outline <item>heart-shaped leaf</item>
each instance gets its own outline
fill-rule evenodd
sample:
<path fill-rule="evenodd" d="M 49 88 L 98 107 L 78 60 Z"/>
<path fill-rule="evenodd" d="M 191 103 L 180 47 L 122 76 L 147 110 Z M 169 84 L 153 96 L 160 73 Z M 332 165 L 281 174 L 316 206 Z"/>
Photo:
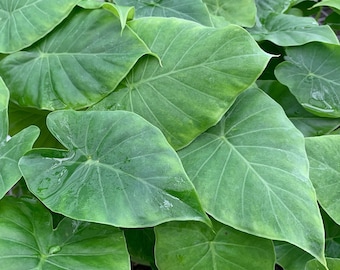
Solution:
<path fill-rule="evenodd" d="M 94 110 L 114 110 L 119 109 L 132 111 L 140 115 L 162 130 L 170 143 L 176 150 L 183 147 L 208 128 L 217 123 L 222 116 L 234 101 L 238 94 L 250 86 L 262 72 L 270 58 L 270 55 L 261 50 L 251 36 L 244 30 L 238 26 L 232 25 L 219 29 L 205 27 L 192 22 L 171 18 L 144 18 L 130 22 L 130 26 L 161 59 L 162 67 L 156 58 L 147 56 L 140 60 L 116 90 L 110 95 L 94 106 Z"/>
<path fill-rule="evenodd" d="M 99 269 L 130 269 L 129 257 L 125 243 L 123 234 L 119 229 L 105 225 L 93 224 L 64 218 L 54 230 L 52 226 L 52 219 L 51 215 L 46 208 L 41 205 L 37 200 L 24 198 L 18 199 L 11 197 L 6 197 L 0 201 L 0 264 L 3 269 L 64 269 L 77 270 L 82 269 L 86 270 Z"/>
<path fill-rule="evenodd" d="M 218 0 L 202 0 L 207 6 L 210 13 L 215 16 L 222 16 L 226 21 L 226 22 L 235 24 L 240 25 L 246 27 L 250 27 L 254 26 L 255 22 L 256 12 L 256 8 L 254 0 L 241 0 L 237 1 L 231 0 L 225 0 L 222 2 Z"/>
<path fill-rule="evenodd" d="M 22 175 L 18 167 L 18 161 L 26 152 L 32 148 L 33 144 L 37 138 L 39 134 L 39 130 L 37 127 L 31 126 L 21 131 L 8 140 L 8 111 L 9 91 L 0 76 L 0 199 L 4 196 L 21 177 Z"/>
<path fill-rule="evenodd" d="M 235 103 L 218 124 L 200 136 L 191 144 L 179 152 L 184 167 L 195 186 L 206 211 L 218 220 L 237 229 L 259 236 L 271 239 L 287 241 L 307 251 L 324 263 L 324 231 L 314 189 L 308 177 L 308 163 L 303 136 L 286 117 L 281 107 L 260 90 L 252 88 L 241 94 Z"/>
<path fill-rule="evenodd" d="M 302 132 L 305 137 L 325 135 L 325 134 L 329 134 L 335 130 L 340 126 L 340 118 L 330 118 L 320 117 L 313 114 L 305 110 L 301 105 L 296 99 L 294 95 L 290 92 L 288 88 L 277 81 L 272 81 L 268 80 L 262 81 L 257 80 L 257 85 L 269 95 L 277 102 L 279 103 L 284 110 L 286 114 L 290 120 L 300 132 Z"/>
<path fill-rule="evenodd" d="M 308 156 L 310 163 L 310 178 L 316 190 L 317 197 L 320 204 L 327 213 L 340 225 L 340 200 L 339 196 L 340 182 L 339 183 L 340 175 L 340 167 L 339 163 L 340 155 L 340 135 L 332 135 L 330 136 L 323 136 L 306 138 L 306 147 Z"/>
<path fill-rule="evenodd" d="M 204 25 L 211 26 L 210 16 L 207 8 L 201 0 L 168 0 L 164 1 L 160 0 L 142 0 L 144 1 L 136 0 L 115 0 L 116 4 L 124 6 L 134 6 L 136 10 L 135 14 L 136 18 L 153 16 L 158 17 L 173 17 L 180 18 L 200 23 Z"/>
<path fill-rule="evenodd" d="M 304 108 L 314 114 L 324 117 L 340 117 L 340 95 L 339 91 L 340 79 L 339 63 L 340 59 L 340 46 L 331 44 L 321 43 L 311 43 L 303 46 L 288 48 L 286 50 L 286 61 L 278 65 L 275 70 L 275 75 L 282 84 L 286 85 Z"/>
<path fill-rule="evenodd" d="M 155 253 L 156 261 L 159 269 L 166 270 L 174 269 L 175 265 L 177 270 L 197 269 L 207 269 L 211 270 L 230 269 L 257 269 L 270 270 L 274 268 L 275 256 L 272 241 L 263 239 L 241 232 L 217 222 L 213 220 L 214 232 L 206 225 L 195 222 L 171 222 L 155 227 L 156 240 Z"/>
<path fill-rule="evenodd" d="M 80 0 L 67 0 L 51 1 L 29 0 L 25 1 L 17 0 L 1 0 L 0 5 L 0 20 L 1 24 L 0 31 L 0 53 L 10 53 L 21 50 L 35 42 L 52 30 L 56 26 L 65 19 Z"/>
<path fill-rule="evenodd" d="M 140 227 L 153 226 L 160 223 L 172 220 L 197 220 L 205 222 L 210 222 L 202 209 L 195 190 L 187 176 L 176 153 L 170 146 L 160 131 L 142 118 L 134 113 L 122 111 L 90 112 L 59 111 L 48 114 L 47 125 L 51 132 L 69 151 L 50 149 L 35 149 L 31 151 L 20 160 L 20 168 L 30 190 L 34 194 L 49 208 L 53 211 L 77 219 L 113 225 L 119 227 Z"/>
<path fill-rule="evenodd" d="M 11 100 L 22 106 L 51 110 L 67 108 L 79 109 L 95 103 L 114 90 L 118 84 L 126 75 L 139 58 L 150 51 L 145 45 L 132 31 L 126 28 L 121 35 L 121 27 L 119 19 L 109 12 L 103 9 L 89 10 L 83 10 L 77 7 L 68 18 L 51 33 L 38 43 L 22 52 L 18 52 L 8 56 L 0 62 L 0 73 L 11 92 Z"/>

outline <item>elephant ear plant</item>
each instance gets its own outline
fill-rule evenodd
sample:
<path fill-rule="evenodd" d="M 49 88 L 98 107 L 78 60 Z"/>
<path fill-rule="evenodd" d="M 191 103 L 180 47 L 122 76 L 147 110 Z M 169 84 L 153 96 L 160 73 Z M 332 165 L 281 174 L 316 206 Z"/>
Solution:
<path fill-rule="evenodd" d="M 340 269 L 340 133 L 340 47 L 336 32 L 340 24 L 339 0 L 308 1 L 298 0 L 144 0 L 105 1 L 93 0 L 1 0 L 0 5 L 0 264 L 3 269 L 133 269 L 135 264 L 143 264 L 154 270 L 235 269 L 293 270 Z"/>

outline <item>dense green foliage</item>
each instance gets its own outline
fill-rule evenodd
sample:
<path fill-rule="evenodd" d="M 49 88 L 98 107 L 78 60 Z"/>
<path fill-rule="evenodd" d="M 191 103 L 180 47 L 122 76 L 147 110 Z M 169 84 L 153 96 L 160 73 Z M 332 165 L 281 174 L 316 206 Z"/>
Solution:
<path fill-rule="evenodd" d="M 340 25 L 340 8 L 338 0 L 309 1 L 299 0 L 118 0 L 114 1 L 84 0 L 37 1 L 1 0 L 0 8 L 0 264 L 3 269 L 131 269 L 130 260 L 161 270 L 184 269 L 274 269 L 276 264 L 287 270 L 340 269 L 340 134 L 340 47 L 336 32 Z"/>

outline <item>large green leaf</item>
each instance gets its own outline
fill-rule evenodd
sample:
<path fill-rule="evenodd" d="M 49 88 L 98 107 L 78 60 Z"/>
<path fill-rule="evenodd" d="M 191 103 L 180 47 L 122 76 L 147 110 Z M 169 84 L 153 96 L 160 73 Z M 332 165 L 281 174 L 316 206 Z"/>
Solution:
<path fill-rule="evenodd" d="M 134 6 L 136 10 L 135 14 L 136 18 L 153 16 L 158 17 L 173 17 L 180 18 L 193 21 L 200 23 L 204 25 L 211 26 L 210 16 L 207 8 L 201 0 L 168 0 L 164 1 L 160 0 L 142 0 L 144 1 L 136 0 L 115 0 L 116 4 L 124 6 Z"/>
<path fill-rule="evenodd" d="M 39 134 L 39 130 L 37 127 L 31 126 L 21 131 L 8 140 L 8 111 L 9 91 L 0 76 L 0 199 L 4 196 L 21 177 L 21 173 L 18 167 L 18 161 L 27 151 L 31 149 L 34 142 L 37 138 Z"/>
<path fill-rule="evenodd" d="M 324 235 L 322 221 L 316 200 L 315 192 L 308 176 L 309 169 L 303 136 L 286 117 L 281 107 L 260 90 L 252 88 L 241 94 L 235 103 L 218 124 L 200 136 L 191 144 L 179 152 L 185 169 L 195 186 L 206 211 L 218 220 L 237 229 L 262 237 L 289 242 L 307 251 L 324 263 Z"/>
<path fill-rule="evenodd" d="M 340 135 L 331 135 L 329 136 L 311 137 L 306 139 L 306 147 L 308 156 L 310 163 L 310 177 L 316 190 L 317 197 L 320 204 L 327 213 L 340 225 L 340 199 L 339 195 L 340 185 L 339 178 L 340 180 L 340 166 L 339 162 L 340 156 Z"/>
<path fill-rule="evenodd" d="M 140 39 L 130 30 L 126 28 L 121 35 L 121 27 L 119 19 L 109 12 L 101 9 L 95 10 L 82 10 L 78 8 L 60 25 L 51 33 L 38 43 L 22 52 L 18 52 L 8 56 L 0 62 L 0 73 L 11 92 L 11 100 L 20 105 L 50 110 L 68 108 L 79 109 L 95 103 L 114 90 L 118 84 L 126 75 L 139 58 L 150 51 Z"/>
<path fill-rule="evenodd" d="M 129 257 L 125 243 L 123 234 L 119 229 L 109 226 L 82 222 L 65 218 L 59 223 L 57 228 L 53 229 L 51 214 L 36 199 L 16 199 L 12 197 L 5 197 L 0 203 L 0 262 L 2 269 L 10 270 L 27 269 L 62 269 L 77 270 L 82 269 L 86 270 L 99 269 L 113 269 L 126 270 L 130 269 Z"/>
<path fill-rule="evenodd" d="M 300 1 L 286 0 L 256 0 L 257 14 L 256 26 L 248 30 L 257 41 L 268 40 L 280 46 L 293 46 L 305 44 L 309 42 L 316 41 L 338 44 L 339 42 L 335 34 L 329 26 L 320 26 L 314 18 L 310 17 L 300 17 L 288 14 L 284 14 L 291 6 Z"/>
<path fill-rule="evenodd" d="M 270 56 L 261 50 L 249 34 L 240 27 L 233 25 L 220 29 L 208 28 L 195 23 L 173 18 L 145 18 L 130 22 L 131 27 L 161 59 L 162 67 L 156 58 L 147 56 L 141 59 L 115 91 L 95 106 L 95 110 L 114 110 L 119 109 L 132 111 L 141 115 L 150 122 L 160 128 L 172 146 L 177 149 L 183 147 L 208 128 L 217 123 L 222 116 L 234 101 L 238 94 L 251 85 L 261 73 L 269 60 Z"/>
<path fill-rule="evenodd" d="M 305 137 L 314 136 L 318 136 L 332 133 L 335 130 L 339 128 L 340 124 L 340 118 L 326 118 L 317 116 L 305 110 L 301 105 L 296 99 L 294 95 L 290 92 L 288 88 L 277 81 L 257 81 L 257 85 L 281 105 L 285 112 L 288 117 L 295 126 L 303 133 Z"/>
<path fill-rule="evenodd" d="M 247 27 L 252 27 L 255 23 L 256 12 L 256 8 L 254 0 L 241 0 L 237 1 L 231 0 L 226 0 L 222 1 L 218 0 L 202 0 L 207 6 L 210 13 L 215 16 L 220 16 L 224 18 L 227 22 Z"/>
<path fill-rule="evenodd" d="M 76 5 L 79 0 L 64 0 L 52 1 L 30 0 L 25 1 L 19 0 L 1 0 L 0 3 L 0 53 L 10 53 L 21 50 L 35 42 L 44 36 L 66 18 L 71 11 Z"/>
<path fill-rule="evenodd" d="M 340 74 L 339 70 L 340 52 L 340 46 L 331 44 L 321 43 L 310 43 L 300 47 L 287 48 L 287 52 L 286 61 L 278 65 L 275 70 L 275 74 L 277 78 L 282 84 L 287 85 L 290 90 L 304 108 L 314 114 L 324 117 L 340 117 L 340 94 L 338 90 L 340 85 Z"/>
<path fill-rule="evenodd" d="M 207 218 L 202 209 L 195 190 L 188 178 L 176 153 L 170 146 L 160 131 L 135 113 L 121 111 L 91 112 L 58 111 L 49 114 L 47 118 L 47 125 L 51 133 L 70 151 L 51 149 L 35 149 L 31 151 L 21 159 L 19 165 L 30 191 L 34 194 L 49 208 L 53 211 L 77 219 L 113 225 L 119 227 L 140 227 L 153 226 L 160 223 L 172 220 L 197 220 L 207 222 Z"/>
<path fill-rule="evenodd" d="M 172 222 L 155 227 L 156 241 L 155 252 L 156 262 L 159 269 L 166 270 L 176 269 L 181 270 L 206 269 L 212 270 L 231 269 L 257 269 L 270 270 L 274 268 L 275 257 L 274 252 L 273 245 L 271 241 L 243 233 L 215 221 L 213 221 L 214 229 L 213 233 L 209 227 L 196 222 Z"/>

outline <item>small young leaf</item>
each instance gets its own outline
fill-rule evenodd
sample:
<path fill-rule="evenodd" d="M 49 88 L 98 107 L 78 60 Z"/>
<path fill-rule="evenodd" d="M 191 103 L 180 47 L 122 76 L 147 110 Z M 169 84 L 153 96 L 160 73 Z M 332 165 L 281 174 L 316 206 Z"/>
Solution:
<path fill-rule="evenodd" d="M 8 133 L 8 111 L 9 91 L 0 76 L 0 199 L 6 194 L 21 177 L 22 175 L 18 167 L 18 161 L 26 152 L 32 148 L 33 144 L 37 138 L 39 134 L 39 129 L 34 126 L 30 126 L 11 137 L 9 141 L 7 137 Z"/>
<path fill-rule="evenodd" d="M 330 217 L 332 217 L 340 225 L 340 199 L 339 195 L 340 185 L 339 178 L 340 180 L 340 166 L 339 162 L 340 158 L 340 135 L 331 135 L 329 136 L 311 137 L 306 139 L 306 145 L 307 153 L 310 163 L 310 178 L 316 190 L 317 197 L 320 204 Z"/>
<path fill-rule="evenodd" d="M 270 270 L 274 268 L 275 256 L 272 241 L 263 239 L 240 232 L 232 228 L 215 221 L 213 221 L 214 233 L 206 225 L 195 222 L 171 222 L 155 227 L 156 240 L 155 253 L 156 263 L 160 270 L 171 270 L 175 268 L 179 270 L 196 269 L 207 269 L 211 270 L 232 269 L 257 269 Z"/>
<path fill-rule="evenodd" d="M 18 199 L 11 197 L 6 197 L 0 201 L 0 264 L 3 269 L 70 269 L 74 270 L 111 269 L 127 270 L 130 269 L 129 255 L 125 243 L 123 234 L 119 229 L 108 226 L 77 221 L 65 218 L 59 223 L 55 230 L 52 226 L 52 219 L 51 215 L 45 207 L 35 199 L 22 198 Z"/>
<path fill-rule="evenodd" d="M 237 229 L 262 237 L 289 242 L 305 250 L 324 263 L 324 234 L 322 221 L 312 184 L 308 178 L 308 163 L 303 136 L 286 117 L 281 107 L 260 90 L 252 88 L 241 94 L 232 107 L 217 125 L 201 135 L 191 144 L 179 152 L 185 169 L 195 186 L 206 211 L 218 220 Z"/>
<path fill-rule="evenodd" d="M 156 126 L 161 129 L 172 146 L 176 149 L 184 147 L 205 130 L 218 122 L 221 117 L 232 104 L 239 93 L 248 88 L 258 77 L 270 59 L 270 55 L 261 50 L 249 34 L 242 28 L 232 25 L 219 29 L 205 27 L 195 23 L 175 18 L 144 18 L 129 22 L 130 26 L 161 59 L 162 67 L 156 57 L 146 56 L 140 60 L 116 90 L 93 107 L 96 110 L 128 110 L 139 114 Z"/>
<path fill-rule="evenodd" d="M 0 53 L 11 53 L 22 49 L 32 44 L 47 34 L 68 16 L 79 0 L 69 0 L 49 1 L 29 0 L 25 1 L 17 0 L 0 0 L 0 20 L 1 24 L 0 39 Z"/>
<path fill-rule="evenodd" d="M 19 105 L 41 109 L 52 110 L 68 108 L 77 109 L 83 108 L 95 103 L 114 90 L 118 84 L 127 74 L 139 58 L 150 51 L 135 33 L 126 28 L 121 36 L 121 27 L 119 19 L 109 12 L 103 9 L 91 10 L 83 10 L 77 7 L 68 18 L 51 33 L 42 40 L 24 51 L 9 55 L 0 62 L 0 73 L 11 92 L 11 100 Z"/>
<path fill-rule="evenodd" d="M 98 111 L 92 112 L 58 111 L 49 114 L 47 118 L 47 125 L 52 134 L 63 144 L 68 151 L 52 149 L 35 149 L 31 151 L 20 160 L 20 167 L 29 189 L 34 194 L 52 211 L 77 219 L 113 225 L 119 227 L 131 228 L 153 226 L 170 220 L 196 220 L 206 222 L 210 222 L 202 209 L 195 190 L 188 178 L 176 153 L 170 146 L 161 132 L 142 118 L 134 113 L 121 111 L 109 112 Z"/>
<path fill-rule="evenodd" d="M 310 112 L 319 116 L 336 118 L 340 117 L 340 94 L 338 90 L 340 83 L 339 61 L 340 61 L 340 45 L 321 43 L 310 43 L 303 46 L 288 48 L 286 50 L 287 54 L 286 61 L 278 65 L 275 70 L 275 75 L 280 82 L 288 87 L 292 93 L 303 107 Z"/>

